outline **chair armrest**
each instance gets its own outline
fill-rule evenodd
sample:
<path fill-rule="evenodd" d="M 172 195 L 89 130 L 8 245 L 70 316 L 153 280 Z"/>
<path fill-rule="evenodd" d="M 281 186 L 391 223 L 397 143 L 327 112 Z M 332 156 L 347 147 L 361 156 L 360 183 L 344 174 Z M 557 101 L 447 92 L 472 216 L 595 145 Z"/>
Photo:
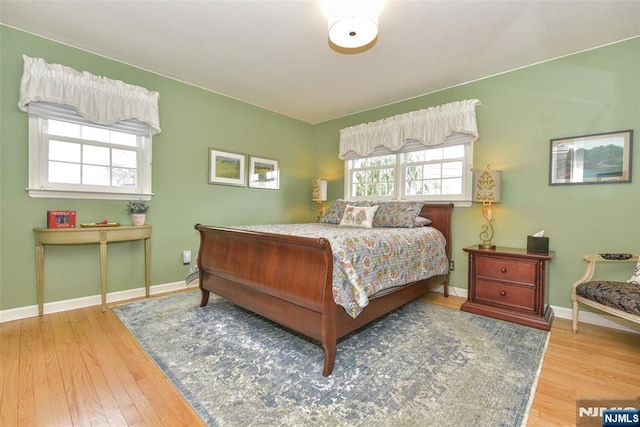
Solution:
<path fill-rule="evenodd" d="M 582 258 L 587 262 L 587 264 L 585 272 L 581 278 L 572 285 L 572 295 L 575 295 L 575 288 L 582 283 L 589 281 L 593 276 L 595 272 L 596 268 L 596 264 L 603 263 L 615 264 L 628 263 L 637 263 L 639 255 L 633 255 L 631 258 L 623 260 L 611 260 L 602 258 L 599 254 L 589 254 L 591 255 L 586 255 Z"/>

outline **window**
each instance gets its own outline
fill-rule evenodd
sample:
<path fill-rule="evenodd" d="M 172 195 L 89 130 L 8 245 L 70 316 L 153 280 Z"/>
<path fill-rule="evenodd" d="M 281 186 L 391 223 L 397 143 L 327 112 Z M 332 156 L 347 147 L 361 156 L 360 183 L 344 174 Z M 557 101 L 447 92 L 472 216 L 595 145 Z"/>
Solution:
<path fill-rule="evenodd" d="M 389 199 L 402 200 L 413 199 L 448 202 L 465 202 L 470 203 L 472 191 L 472 142 L 443 144 L 429 148 L 415 149 L 417 144 L 408 144 L 407 150 L 396 153 L 345 160 L 345 194 L 347 199 Z"/>
<path fill-rule="evenodd" d="M 23 55 L 24 66 L 20 86 L 19 109 L 28 113 L 29 133 L 29 197 L 104 199 L 151 199 L 152 136 L 160 133 L 158 102 L 160 93 L 120 81 L 78 71 L 60 64 L 49 64 L 41 58 L 33 58 Z"/>
<path fill-rule="evenodd" d="M 79 116 L 74 109 L 53 104 L 40 103 L 29 106 L 29 196 L 34 197 L 50 197 L 108 199 L 151 199 L 151 139 L 148 126 L 134 120 L 123 121 L 112 125 L 98 125 Z"/>

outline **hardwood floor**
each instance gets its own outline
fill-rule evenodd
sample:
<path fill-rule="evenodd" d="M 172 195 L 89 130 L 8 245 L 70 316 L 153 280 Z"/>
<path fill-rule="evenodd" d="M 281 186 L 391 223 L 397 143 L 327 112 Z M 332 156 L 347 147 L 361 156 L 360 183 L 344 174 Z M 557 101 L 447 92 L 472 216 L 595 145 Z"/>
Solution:
<path fill-rule="evenodd" d="M 203 426 L 203 422 L 110 310 L 104 313 L 98 306 L 0 324 L 0 426 Z M 529 426 L 575 426 L 576 399 L 609 397 L 634 398 L 640 396 L 640 335 L 582 324 L 579 333 L 574 335 L 567 320 L 555 319 L 528 423 Z M 435 293 L 424 297 L 425 301 L 457 309 L 465 299 L 452 296 L 447 298 Z"/>

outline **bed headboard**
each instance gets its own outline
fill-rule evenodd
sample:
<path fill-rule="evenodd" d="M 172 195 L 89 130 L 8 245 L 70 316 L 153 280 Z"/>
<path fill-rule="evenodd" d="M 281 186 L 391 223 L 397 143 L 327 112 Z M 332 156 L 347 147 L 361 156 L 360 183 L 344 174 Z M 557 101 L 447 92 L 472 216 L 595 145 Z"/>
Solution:
<path fill-rule="evenodd" d="M 443 203 L 441 204 L 424 204 L 419 215 L 420 216 L 430 219 L 432 221 L 431 226 L 442 232 L 446 239 L 447 243 L 447 255 L 450 260 L 451 258 L 451 222 L 452 212 L 454 205 L 453 203 Z"/>

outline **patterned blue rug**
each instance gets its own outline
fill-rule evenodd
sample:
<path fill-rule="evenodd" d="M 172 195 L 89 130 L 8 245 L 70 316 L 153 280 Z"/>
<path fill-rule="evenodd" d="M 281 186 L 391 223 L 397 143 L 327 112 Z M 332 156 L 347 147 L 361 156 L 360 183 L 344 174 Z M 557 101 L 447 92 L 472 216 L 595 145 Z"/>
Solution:
<path fill-rule="evenodd" d="M 339 342 L 334 371 L 330 377 L 322 377 L 323 353 L 319 345 L 235 306 L 212 294 L 207 307 L 199 308 L 200 290 L 125 304 L 111 308 L 209 426 L 517 426 L 525 423 L 548 339 L 548 333 L 534 329 L 417 301 L 405 306 Z"/>

